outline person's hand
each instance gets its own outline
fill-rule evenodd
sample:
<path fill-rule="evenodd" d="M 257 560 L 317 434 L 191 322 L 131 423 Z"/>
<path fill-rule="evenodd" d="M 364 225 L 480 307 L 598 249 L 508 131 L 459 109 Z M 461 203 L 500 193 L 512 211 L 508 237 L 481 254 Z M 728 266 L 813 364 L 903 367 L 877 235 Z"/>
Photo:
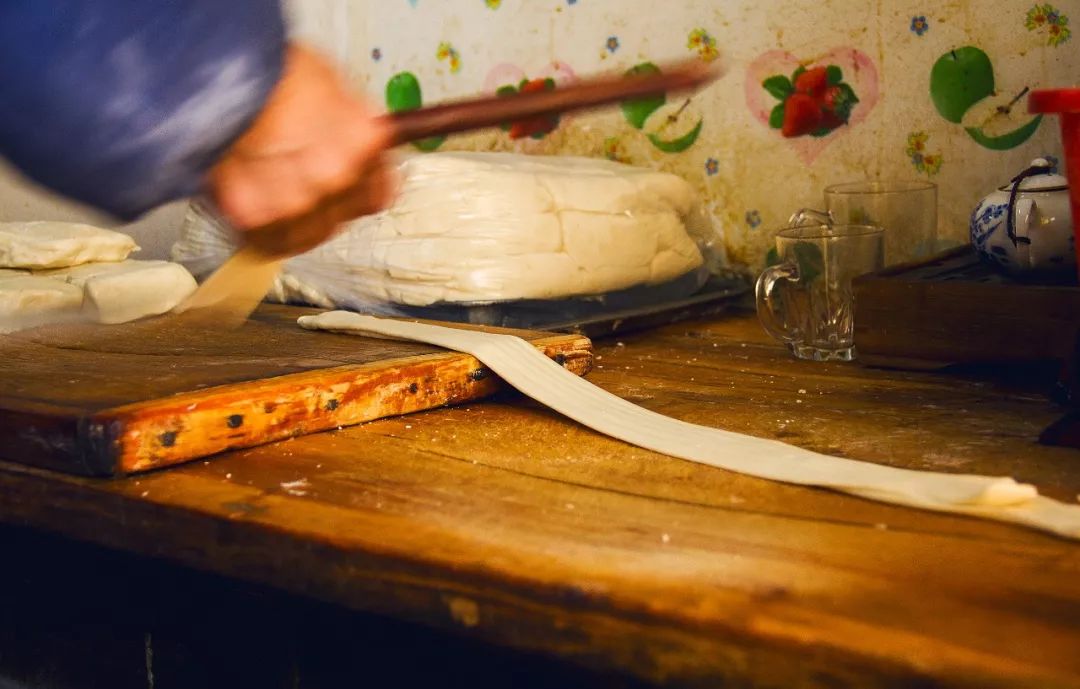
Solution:
<path fill-rule="evenodd" d="M 332 65 L 311 50 L 294 45 L 289 48 L 282 78 L 253 126 L 236 141 L 209 173 L 209 193 L 224 216 L 241 234 L 241 240 L 276 256 L 289 256 L 314 248 L 332 235 L 342 223 L 380 210 L 390 203 L 394 186 L 385 151 L 390 141 L 390 128 L 347 90 Z"/>

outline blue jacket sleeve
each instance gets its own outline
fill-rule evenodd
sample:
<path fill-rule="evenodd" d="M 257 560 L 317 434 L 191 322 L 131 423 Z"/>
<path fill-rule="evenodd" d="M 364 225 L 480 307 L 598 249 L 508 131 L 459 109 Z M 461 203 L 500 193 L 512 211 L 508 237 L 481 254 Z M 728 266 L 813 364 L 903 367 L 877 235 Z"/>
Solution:
<path fill-rule="evenodd" d="M 128 220 L 162 203 L 199 192 L 205 172 L 257 115 L 281 75 L 285 50 L 285 31 L 280 0 L 3 0 L 0 4 L 0 152 L 32 179 L 68 196 Z"/>

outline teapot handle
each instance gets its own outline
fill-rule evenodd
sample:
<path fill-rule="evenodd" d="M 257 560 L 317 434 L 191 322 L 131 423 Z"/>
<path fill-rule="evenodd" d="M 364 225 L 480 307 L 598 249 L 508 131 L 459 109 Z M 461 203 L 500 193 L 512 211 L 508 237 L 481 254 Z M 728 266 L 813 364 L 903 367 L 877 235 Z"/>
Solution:
<path fill-rule="evenodd" d="M 1032 176 L 1051 174 L 1053 168 L 1048 164 L 1038 164 L 1027 168 L 1012 180 L 1006 221 L 1007 235 L 1015 247 L 1021 244 L 1029 245 L 1031 243 L 1028 234 L 1028 229 L 1034 207 L 1034 203 L 1028 200 L 1018 201 L 1018 197 L 1023 180 Z M 1018 237 L 1016 223 L 1017 218 L 1023 216 L 1023 234 Z"/>
<path fill-rule="evenodd" d="M 1032 268 L 1030 254 L 1031 236 L 1030 232 L 1037 210 L 1036 202 L 1032 199 L 1024 198 L 1016 202 L 1014 211 L 1010 218 L 1014 223 L 1015 236 L 1013 240 L 1017 250 L 1017 256 L 1021 265 Z"/>

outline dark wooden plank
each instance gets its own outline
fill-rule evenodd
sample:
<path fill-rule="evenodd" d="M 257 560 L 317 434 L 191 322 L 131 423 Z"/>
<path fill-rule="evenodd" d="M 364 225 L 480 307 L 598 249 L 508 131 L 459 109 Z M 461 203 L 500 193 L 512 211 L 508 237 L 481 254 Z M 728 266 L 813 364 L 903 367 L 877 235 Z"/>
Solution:
<path fill-rule="evenodd" d="M 1009 525 L 915 511 L 821 491 L 775 484 L 656 455 L 594 434 L 509 394 L 490 401 L 406 416 L 222 455 L 218 459 L 117 481 L 80 479 L 13 465 L 0 465 L 0 519 L 285 589 L 350 608 L 387 615 L 658 682 L 687 686 L 822 687 L 1080 687 L 1080 548 L 1074 543 Z M 1031 383 L 997 376 L 950 376 L 793 361 L 747 317 L 711 323 L 688 323 L 598 346 L 593 382 L 637 403 L 680 418 L 876 462 L 942 471 L 1014 474 L 1065 500 L 1080 494 L 1080 464 L 1074 451 L 1035 445 L 1036 434 L 1057 411 Z"/>
<path fill-rule="evenodd" d="M 925 262 L 895 267 L 856 280 L 855 341 L 863 359 L 874 361 L 926 360 L 939 363 L 1014 362 L 1060 359 L 1070 358 L 1080 325 L 1080 287 L 1073 285 L 1045 285 L 1011 279 L 982 264 L 970 247 L 962 247 Z"/>
<path fill-rule="evenodd" d="M 570 688 L 641 689 L 647 686 L 624 677 L 597 674 L 538 655 L 499 649 L 460 636 L 376 616 L 360 614 L 306 598 L 43 534 L 0 525 L 0 539 L 5 549 L 5 566 L 0 569 L 0 685 L 8 689 L 147 689 L 154 686 L 175 689 L 341 689 L 345 687 L 468 687 L 472 689 L 562 689 Z M 75 572 L 82 588 L 69 586 Z"/>
<path fill-rule="evenodd" d="M 235 331 L 169 318 L 111 327 L 85 325 L 44 328 L 0 339 L 0 445 L 24 462 L 79 474 L 106 475 L 133 473 L 164 467 L 224 451 L 491 395 L 502 386 L 471 357 L 411 343 L 304 331 L 295 324 L 297 317 L 312 310 L 268 306 L 249 324 Z M 590 344 L 586 338 L 505 330 L 522 336 L 576 373 L 584 374 L 590 366 Z"/>

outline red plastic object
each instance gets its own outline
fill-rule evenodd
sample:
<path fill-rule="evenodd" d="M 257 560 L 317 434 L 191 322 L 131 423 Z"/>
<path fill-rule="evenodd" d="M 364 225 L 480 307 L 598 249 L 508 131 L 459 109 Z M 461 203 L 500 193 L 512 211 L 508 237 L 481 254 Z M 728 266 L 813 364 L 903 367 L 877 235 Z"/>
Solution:
<path fill-rule="evenodd" d="M 1059 114 L 1064 150 L 1066 175 L 1069 180 L 1071 205 L 1074 228 L 1075 245 L 1078 261 L 1078 275 L 1080 275 L 1080 87 L 1066 89 L 1040 90 L 1032 93 L 1029 99 L 1029 109 L 1032 113 L 1051 114 Z"/>

